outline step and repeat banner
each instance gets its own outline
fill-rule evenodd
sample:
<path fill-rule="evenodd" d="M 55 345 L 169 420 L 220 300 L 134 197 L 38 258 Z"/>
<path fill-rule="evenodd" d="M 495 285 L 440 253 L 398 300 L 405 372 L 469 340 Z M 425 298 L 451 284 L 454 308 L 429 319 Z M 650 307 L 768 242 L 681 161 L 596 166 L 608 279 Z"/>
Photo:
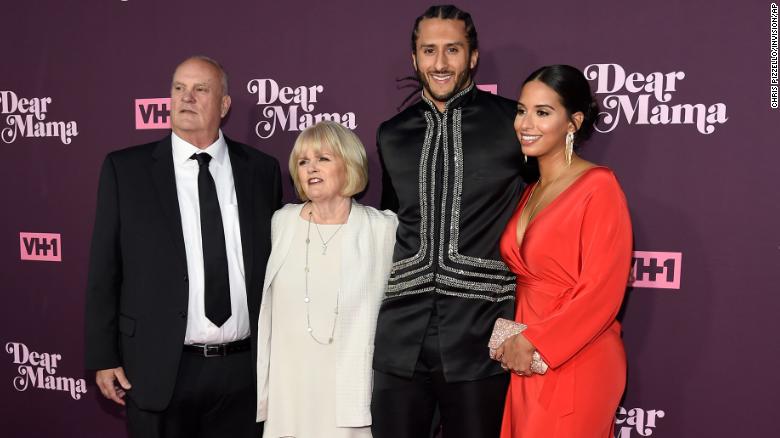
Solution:
<path fill-rule="evenodd" d="M 778 65 L 777 2 L 757 0 L 745 1 L 562 1 L 462 1 L 457 5 L 473 14 L 480 40 L 480 61 L 475 81 L 483 88 L 516 99 L 522 79 L 541 65 L 567 63 L 583 69 L 603 110 L 598 132 L 582 151 L 584 157 L 615 169 L 628 198 L 634 225 L 634 269 L 621 316 L 629 365 L 627 390 L 616 415 L 616 437 L 778 437 L 779 378 L 780 240 Z M 187 56 L 201 54 L 218 59 L 228 72 L 233 106 L 222 129 L 228 136 L 276 156 L 284 169 L 296 134 L 317 120 L 335 120 L 356 131 L 368 149 L 371 182 L 361 202 L 377 206 L 381 182 L 375 146 L 376 127 L 395 113 L 413 88 L 410 43 L 413 22 L 430 4 L 408 0 L 390 2 L 336 1 L 332 2 L 91 0 L 73 2 L 43 0 L 4 3 L 0 28 L 0 152 L 2 197 L 0 343 L 0 435 L 7 437 L 125 437 L 123 410 L 103 399 L 83 364 L 83 309 L 88 255 L 100 163 L 107 152 L 164 137 L 168 133 L 170 80 L 174 67 Z M 287 179 L 285 201 L 294 202 L 294 189 Z"/>

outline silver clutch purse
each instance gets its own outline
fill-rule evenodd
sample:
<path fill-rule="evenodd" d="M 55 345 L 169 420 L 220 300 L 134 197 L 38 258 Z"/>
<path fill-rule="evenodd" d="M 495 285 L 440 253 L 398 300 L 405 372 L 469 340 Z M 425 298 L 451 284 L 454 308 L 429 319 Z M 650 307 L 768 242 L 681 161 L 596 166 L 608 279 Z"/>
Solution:
<path fill-rule="evenodd" d="M 495 323 L 488 345 L 490 357 L 495 360 L 496 351 L 508 338 L 520 333 L 526 329 L 527 325 L 506 319 L 502 318 L 498 318 Z M 544 374 L 548 371 L 548 366 L 543 360 L 538 352 L 534 350 L 532 358 L 531 369 L 535 374 Z"/>

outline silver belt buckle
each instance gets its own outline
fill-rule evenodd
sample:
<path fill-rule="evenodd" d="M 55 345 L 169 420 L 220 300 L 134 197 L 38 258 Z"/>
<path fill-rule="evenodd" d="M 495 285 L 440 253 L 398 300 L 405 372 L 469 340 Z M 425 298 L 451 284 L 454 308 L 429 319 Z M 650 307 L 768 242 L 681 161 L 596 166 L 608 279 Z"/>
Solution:
<path fill-rule="evenodd" d="M 214 357 L 225 356 L 225 350 L 224 345 L 220 344 L 216 345 L 203 345 L 203 351 L 204 357 Z"/>

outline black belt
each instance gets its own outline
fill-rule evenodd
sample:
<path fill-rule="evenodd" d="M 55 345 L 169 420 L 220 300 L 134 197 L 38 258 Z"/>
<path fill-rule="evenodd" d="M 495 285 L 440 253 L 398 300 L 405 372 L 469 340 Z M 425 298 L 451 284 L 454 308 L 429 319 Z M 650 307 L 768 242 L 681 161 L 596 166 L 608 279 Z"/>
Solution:
<path fill-rule="evenodd" d="M 196 353 L 205 357 L 217 357 L 226 356 L 230 354 L 246 351 L 250 350 L 251 346 L 250 338 L 244 339 L 228 343 L 220 344 L 196 344 L 184 345 L 184 352 Z"/>

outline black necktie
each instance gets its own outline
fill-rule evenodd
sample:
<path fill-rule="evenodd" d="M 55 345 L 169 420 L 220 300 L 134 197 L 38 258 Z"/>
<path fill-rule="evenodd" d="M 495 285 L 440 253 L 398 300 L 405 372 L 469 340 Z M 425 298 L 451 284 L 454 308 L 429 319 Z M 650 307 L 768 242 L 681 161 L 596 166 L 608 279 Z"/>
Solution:
<path fill-rule="evenodd" d="M 227 259 L 223 223 L 215 183 L 209 170 L 209 163 L 213 157 L 206 153 L 192 154 L 191 159 L 195 159 L 199 163 L 198 186 L 205 281 L 205 313 L 207 318 L 220 328 L 231 315 L 231 306 Z"/>

